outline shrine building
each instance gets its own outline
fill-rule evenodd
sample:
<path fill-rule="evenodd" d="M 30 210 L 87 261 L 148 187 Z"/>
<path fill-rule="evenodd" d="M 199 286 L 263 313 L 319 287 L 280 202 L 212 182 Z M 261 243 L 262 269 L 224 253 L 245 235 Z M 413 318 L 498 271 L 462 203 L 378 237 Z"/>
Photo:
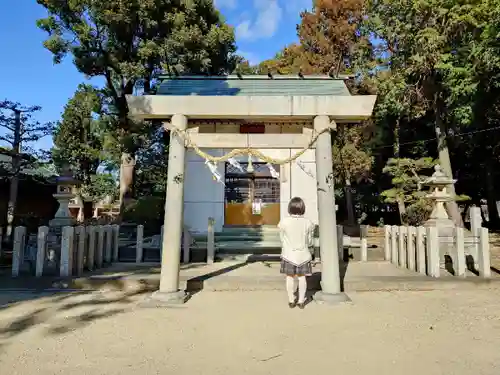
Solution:
<path fill-rule="evenodd" d="M 183 221 L 193 232 L 205 232 L 209 218 L 215 218 L 215 231 L 221 231 L 224 227 L 239 226 L 275 226 L 287 212 L 288 200 L 297 195 L 305 201 L 307 209 L 306 216 L 318 224 L 318 215 L 315 144 L 314 118 L 326 115 L 328 124 L 334 130 L 337 123 L 355 124 L 370 117 L 377 96 L 351 96 L 343 78 L 335 79 L 328 76 L 280 76 L 174 77 L 160 77 L 161 82 L 155 95 L 128 97 L 132 116 L 147 119 L 161 119 L 168 122 L 173 115 L 185 116 L 187 128 L 186 138 L 189 138 L 185 160 L 183 200 Z M 209 163 L 189 145 L 195 145 L 211 156 L 220 157 L 235 149 L 254 149 L 266 156 L 266 160 L 261 160 L 258 156 L 242 154 L 217 163 Z M 302 152 L 298 158 L 280 165 L 280 163 L 294 157 L 298 152 Z"/>

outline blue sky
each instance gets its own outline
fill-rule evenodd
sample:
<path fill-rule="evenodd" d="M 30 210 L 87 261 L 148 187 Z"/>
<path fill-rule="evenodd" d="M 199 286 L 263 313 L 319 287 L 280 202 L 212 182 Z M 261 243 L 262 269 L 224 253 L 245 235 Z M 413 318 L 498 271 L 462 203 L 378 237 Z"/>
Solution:
<path fill-rule="evenodd" d="M 42 43 L 47 35 L 36 27 L 36 19 L 45 17 L 45 10 L 33 0 L 0 0 L 0 49 L 3 55 L 0 61 L 0 100 L 5 98 L 27 105 L 39 105 L 43 108 L 38 117 L 38 121 L 57 121 L 67 101 L 73 94 L 78 84 L 85 81 L 85 77 L 77 72 L 72 63 L 70 56 L 61 64 L 54 66 L 51 53 L 44 49 Z M 226 18 L 227 22 L 235 27 L 239 53 L 254 63 L 271 57 L 285 45 L 296 40 L 296 25 L 299 20 L 299 12 L 311 6 L 313 0 L 215 0 L 216 5 Z M 45 138 L 37 146 L 43 148 L 51 148 L 51 139 Z"/>

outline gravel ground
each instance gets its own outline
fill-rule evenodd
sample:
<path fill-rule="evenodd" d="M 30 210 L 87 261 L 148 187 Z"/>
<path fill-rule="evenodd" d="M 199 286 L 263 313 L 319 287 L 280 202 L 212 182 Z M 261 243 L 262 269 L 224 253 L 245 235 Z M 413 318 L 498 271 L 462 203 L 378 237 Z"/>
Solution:
<path fill-rule="evenodd" d="M 305 310 L 288 309 L 285 292 L 200 292 L 185 305 L 168 309 L 141 308 L 138 304 L 145 296 L 119 293 L 106 293 L 0 296 L 0 349 L 0 374 L 105 374 L 110 375 L 147 374 L 288 374 L 319 373 L 405 375 L 481 374 L 498 375 L 500 359 L 500 294 L 498 290 L 480 291 L 384 292 L 350 293 L 353 303 L 333 306 L 310 303 Z M 10 305 L 4 303 L 15 300 L 21 301 Z"/>

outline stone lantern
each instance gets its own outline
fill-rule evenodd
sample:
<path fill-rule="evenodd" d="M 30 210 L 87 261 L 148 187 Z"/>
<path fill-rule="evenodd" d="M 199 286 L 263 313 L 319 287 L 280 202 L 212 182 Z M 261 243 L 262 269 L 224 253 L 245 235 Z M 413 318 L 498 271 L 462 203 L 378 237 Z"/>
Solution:
<path fill-rule="evenodd" d="M 440 258 L 440 262 L 443 267 L 445 264 L 445 256 L 450 256 L 454 245 L 454 239 L 455 223 L 450 218 L 445 208 L 445 203 L 455 200 L 454 197 L 449 194 L 448 187 L 457 181 L 449 177 L 443 172 L 442 168 L 439 164 L 435 166 L 435 171 L 430 178 L 424 180 L 422 184 L 430 187 L 430 193 L 425 197 L 433 201 L 433 209 L 429 219 L 423 224 L 426 227 L 435 227 L 438 229 Z"/>
<path fill-rule="evenodd" d="M 431 227 L 438 227 L 440 233 L 448 233 L 453 234 L 453 231 L 450 232 L 455 226 L 454 222 L 450 219 L 444 205 L 447 202 L 453 201 L 454 199 L 449 193 L 447 187 L 454 184 L 456 180 L 449 178 L 442 170 L 440 165 L 435 165 L 435 171 L 430 178 L 426 179 L 423 183 L 423 185 L 429 186 L 431 191 L 426 197 L 427 198 L 433 200 L 433 209 L 429 219 L 424 224 L 424 226 Z"/>
<path fill-rule="evenodd" d="M 63 169 L 60 175 L 56 178 L 57 190 L 53 197 L 59 202 L 59 207 L 53 219 L 49 223 L 49 227 L 62 227 L 75 225 L 76 221 L 72 216 L 69 209 L 70 201 L 75 198 L 74 189 L 81 186 L 81 182 L 75 179 L 70 168 L 66 166 Z"/>

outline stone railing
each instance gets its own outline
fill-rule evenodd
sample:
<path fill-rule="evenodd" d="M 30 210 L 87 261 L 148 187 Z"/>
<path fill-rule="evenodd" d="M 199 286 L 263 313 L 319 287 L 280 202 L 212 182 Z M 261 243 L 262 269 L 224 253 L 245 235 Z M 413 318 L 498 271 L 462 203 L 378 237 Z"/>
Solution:
<path fill-rule="evenodd" d="M 119 224 L 109 225 L 64 227 L 59 231 L 45 226 L 39 227 L 36 237 L 36 245 L 27 247 L 27 234 L 26 227 L 16 227 L 14 231 L 14 239 L 12 265 L 12 276 L 17 277 L 23 269 L 26 261 L 31 261 L 34 265 L 35 276 L 40 277 L 44 274 L 49 263 L 55 263 L 56 272 L 62 277 L 80 276 L 85 269 L 92 271 L 102 267 L 106 264 L 110 264 L 118 260 L 119 232 Z M 27 255 L 30 251 L 34 252 Z"/>
<path fill-rule="evenodd" d="M 158 250 L 161 258 L 163 240 L 164 226 L 161 227 L 161 234 L 152 236 L 147 238 L 144 237 L 144 225 L 138 225 L 136 230 L 135 257 L 135 263 L 144 263 L 144 250 L 149 249 Z M 181 257 L 181 262 L 185 264 L 189 263 L 191 260 L 191 250 L 197 245 L 192 232 L 189 227 L 184 226 L 182 236 L 181 246 L 182 250 Z M 207 238 L 206 242 L 207 254 L 207 263 L 212 264 L 215 259 L 215 220 L 209 217 L 206 234 Z"/>
<path fill-rule="evenodd" d="M 441 277 L 441 266 L 451 263 L 453 274 L 460 277 L 466 277 L 467 269 L 476 265 L 480 277 L 487 278 L 491 277 L 490 260 L 490 253 L 487 228 L 475 228 L 471 236 L 465 237 L 464 228 L 456 227 L 454 228 L 452 237 L 440 237 L 437 227 L 385 226 L 385 240 L 384 249 L 385 259 L 400 267 L 433 277 Z"/>
<path fill-rule="evenodd" d="M 144 262 L 144 250 L 158 250 L 161 260 L 162 252 L 164 226 L 161 227 L 161 233 L 147 238 L 144 237 L 144 225 L 137 225 L 136 235 L 135 254 L 136 254 L 135 261 L 136 263 L 140 263 Z M 182 263 L 190 263 L 190 251 L 195 242 L 191 232 L 188 227 L 184 227 L 182 235 L 182 250 L 181 259 Z"/>

